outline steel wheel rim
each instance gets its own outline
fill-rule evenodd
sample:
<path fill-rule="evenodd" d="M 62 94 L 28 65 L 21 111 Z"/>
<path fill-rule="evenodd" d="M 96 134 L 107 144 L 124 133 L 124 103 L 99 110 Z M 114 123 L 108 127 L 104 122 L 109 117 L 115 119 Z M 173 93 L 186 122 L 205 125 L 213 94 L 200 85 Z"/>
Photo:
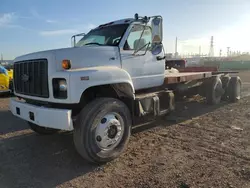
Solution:
<path fill-rule="evenodd" d="M 115 148 L 121 141 L 124 133 L 124 123 L 123 119 L 120 114 L 119 114 L 115 112 L 109 112 L 103 116 L 97 124 L 95 133 L 95 137 L 96 143 L 99 148 L 103 150 L 111 150 Z"/>
<path fill-rule="evenodd" d="M 239 84 L 237 84 L 236 89 L 236 99 L 238 99 L 239 100 L 241 96 L 241 85 Z"/>
<path fill-rule="evenodd" d="M 218 83 L 214 86 L 214 94 L 216 98 L 220 98 L 221 97 L 223 92 L 222 93 L 223 87 L 222 89 L 222 84 Z"/>

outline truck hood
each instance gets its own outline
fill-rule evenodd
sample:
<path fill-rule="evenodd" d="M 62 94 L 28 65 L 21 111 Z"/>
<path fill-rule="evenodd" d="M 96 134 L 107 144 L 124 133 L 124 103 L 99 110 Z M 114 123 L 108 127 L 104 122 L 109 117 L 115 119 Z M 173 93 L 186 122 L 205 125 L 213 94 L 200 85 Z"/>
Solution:
<path fill-rule="evenodd" d="M 37 52 L 25 55 L 18 57 L 13 61 L 15 62 L 36 59 L 47 59 L 49 64 L 48 66 L 49 68 L 49 72 L 58 71 L 59 71 L 63 70 L 61 66 L 61 63 L 63 59 L 71 60 L 71 69 L 74 69 L 101 66 L 114 66 L 121 67 L 119 52 L 119 51 L 118 47 L 106 46 L 90 46 L 92 45 L 87 46 L 70 48 L 65 48 L 45 51 Z"/>

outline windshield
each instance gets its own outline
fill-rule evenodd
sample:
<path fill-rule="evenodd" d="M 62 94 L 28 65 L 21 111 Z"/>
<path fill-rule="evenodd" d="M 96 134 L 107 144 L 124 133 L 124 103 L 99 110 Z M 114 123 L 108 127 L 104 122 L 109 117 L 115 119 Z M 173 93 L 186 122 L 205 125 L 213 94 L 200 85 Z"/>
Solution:
<path fill-rule="evenodd" d="M 80 40 L 78 42 L 75 46 L 80 47 L 84 45 L 94 44 L 99 45 L 113 46 L 117 46 L 119 43 L 129 24 L 120 24 L 118 25 L 114 25 L 103 27 L 102 27 L 92 30 Z"/>
<path fill-rule="evenodd" d="M 6 69 L 2 66 L 0 64 L 0 74 L 6 74 L 7 76 L 8 73 Z"/>

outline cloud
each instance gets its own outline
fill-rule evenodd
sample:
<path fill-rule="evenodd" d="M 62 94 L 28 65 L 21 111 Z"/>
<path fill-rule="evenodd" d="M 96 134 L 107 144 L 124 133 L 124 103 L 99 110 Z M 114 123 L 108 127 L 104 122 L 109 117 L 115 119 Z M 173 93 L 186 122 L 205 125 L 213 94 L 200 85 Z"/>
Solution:
<path fill-rule="evenodd" d="M 7 26 L 13 21 L 14 17 L 14 13 L 5 13 L 1 15 L 0 16 L 0 27 L 3 26 Z"/>
<path fill-rule="evenodd" d="M 96 28 L 96 25 L 91 23 L 89 24 L 88 24 L 86 28 L 89 30 Z"/>
<path fill-rule="evenodd" d="M 85 24 L 81 25 L 76 25 L 71 28 L 73 29 L 66 29 L 56 30 L 42 31 L 38 33 L 42 36 L 50 37 L 51 36 L 60 36 L 64 35 L 75 34 L 86 31 L 87 29 L 87 32 L 92 29 L 96 27 L 96 25 L 94 24 L 88 23 L 90 24 L 83 25 Z M 47 23 L 59 23 L 58 21 L 54 20 L 46 20 Z"/>
<path fill-rule="evenodd" d="M 55 20 L 51 20 L 49 19 L 45 21 L 48 23 L 57 23 L 57 21 Z"/>
<path fill-rule="evenodd" d="M 29 28 L 23 27 L 24 26 L 18 24 L 17 22 L 20 18 L 21 19 L 25 18 L 14 13 L 6 13 L 1 15 L 0 16 L 0 27 L 6 28 L 17 29 L 29 30 L 33 31 L 34 30 Z"/>
<path fill-rule="evenodd" d="M 59 36 L 71 34 L 75 34 L 79 32 L 78 30 L 72 29 L 63 29 L 61 30 L 56 30 L 46 31 L 42 31 L 41 30 L 40 35 L 45 36 Z"/>
<path fill-rule="evenodd" d="M 38 13 L 36 9 L 32 8 L 30 11 L 31 15 L 35 18 L 40 19 L 42 19 L 42 16 Z"/>

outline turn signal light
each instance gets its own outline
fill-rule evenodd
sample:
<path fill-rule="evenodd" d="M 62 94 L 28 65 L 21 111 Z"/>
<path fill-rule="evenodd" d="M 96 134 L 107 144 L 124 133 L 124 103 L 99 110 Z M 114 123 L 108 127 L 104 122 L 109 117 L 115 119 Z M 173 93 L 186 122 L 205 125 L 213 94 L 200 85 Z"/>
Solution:
<path fill-rule="evenodd" d="M 66 70 L 70 69 L 71 67 L 71 61 L 66 59 L 62 60 L 62 68 Z"/>

